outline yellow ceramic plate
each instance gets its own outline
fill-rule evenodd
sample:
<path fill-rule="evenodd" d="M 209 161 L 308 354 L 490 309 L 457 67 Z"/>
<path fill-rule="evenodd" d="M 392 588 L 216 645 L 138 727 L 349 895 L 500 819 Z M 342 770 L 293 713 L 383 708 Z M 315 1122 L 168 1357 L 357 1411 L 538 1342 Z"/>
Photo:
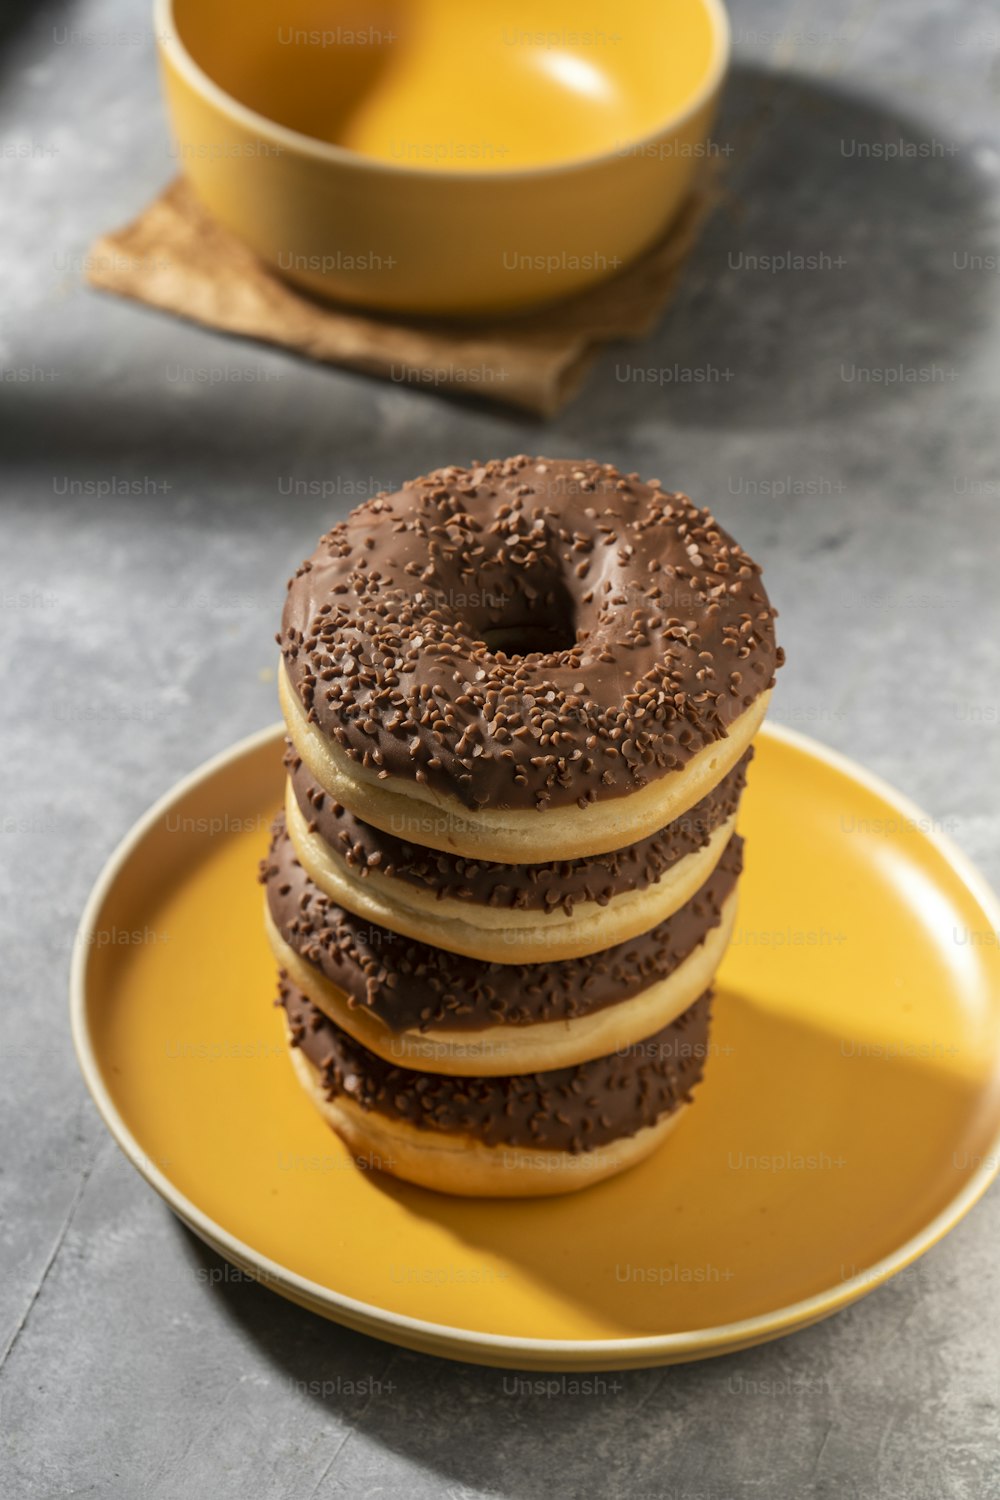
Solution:
<path fill-rule="evenodd" d="M 280 731 L 274 728 L 235 747 L 184 782 L 139 823 L 102 874 L 82 921 L 72 976 L 73 1031 L 84 1075 L 107 1125 L 130 1159 L 184 1221 L 223 1255 L 288 1297 L 342 1323 L 412 1348 L 488 1364 L 558 1370 L 653 1365 L 733 1351 L 808 1325 L 859 1297 L 923 1253 L 965 1214 L 995 1175 L 1000 1144 L 1000 909 L 980 878 L 917 810 L 863 771 L 799 736 L 771 729 L 761 735 L 741 823 L 749 848 L 737 936 L 721 975 L 707 1076 L 688 1118 L 655 1157 L 620 1178 L 569 1198 L 514 1203 L 447 1199 L 356 1166 L 297 1085 L 285 1052 L 255 873 L 281 793 Z"/>

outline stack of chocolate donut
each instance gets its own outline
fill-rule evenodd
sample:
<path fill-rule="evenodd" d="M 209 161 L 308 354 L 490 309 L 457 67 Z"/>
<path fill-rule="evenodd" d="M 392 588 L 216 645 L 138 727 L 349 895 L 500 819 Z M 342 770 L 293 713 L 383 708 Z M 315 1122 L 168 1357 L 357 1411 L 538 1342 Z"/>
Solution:
<path fill-rule="evenodd" d="M 711 984 L 733 926 L 743 843 L 733 829 L 752 748 L 782 656 L 758 568 L 710 516 L 685 497 L 602 464 L 519 458 L 439 471 L 365 503 L 329 532 L 290 582 L 281 634 L 280 696 L 287 729 L 287 796 L 262 867 L 269 937 L 282 972 L 280 989 L 296 1071 L 320 1110 L 359 1158 L 412 1182 L 453 1193 L 512 1196 L 573 1191 L 645 1157 L 676 1124 L 701 1076 L 707 1050 Z"/>

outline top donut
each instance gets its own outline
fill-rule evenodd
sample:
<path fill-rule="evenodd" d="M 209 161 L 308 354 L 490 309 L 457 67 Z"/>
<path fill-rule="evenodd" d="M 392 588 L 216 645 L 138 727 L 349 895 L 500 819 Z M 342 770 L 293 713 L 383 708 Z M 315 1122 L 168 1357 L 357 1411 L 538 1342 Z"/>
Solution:
<path fill-rule="evenodd" d="M 409 787 L 428 800 L 453 800 L 469 811 L 578 808 L 627 797 L 682 771 L 732 729 L 767 694 L 782 658 L 759 568 L 711 516 L 685 496 L 603 464 L 518 457 L 473 467 L 442 469 L 365 502 L 324 536 L 290 583 L 279 638 L 287 677 L 303 716 L 365 784 Z"/>

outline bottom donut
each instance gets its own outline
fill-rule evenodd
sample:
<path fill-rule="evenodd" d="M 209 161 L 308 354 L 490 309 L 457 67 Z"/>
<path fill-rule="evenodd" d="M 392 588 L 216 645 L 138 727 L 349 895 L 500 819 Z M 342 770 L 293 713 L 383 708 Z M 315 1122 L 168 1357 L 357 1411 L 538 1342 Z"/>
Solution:
<path fill-rule="evenodd" d="M 677 1019 L 644 1041 L 574 1067 L 525 1075 L 466 1077 L 424 1073 L 398 1067 L 370 1052 L 332 1022 L 282 975 L 278 1003 L 285 1009 L 292 1059 L 298 1078 L 328 1124 L 340 1135 L 360 1164 L 426 1188 L 462 1196 L 515 1197 L 555 1195 L 576 1191 L 619 1173 L 647 1157 L 678 1123 L 702 1074 L 708 1040 L 710 992 L 706 992 Z"/>

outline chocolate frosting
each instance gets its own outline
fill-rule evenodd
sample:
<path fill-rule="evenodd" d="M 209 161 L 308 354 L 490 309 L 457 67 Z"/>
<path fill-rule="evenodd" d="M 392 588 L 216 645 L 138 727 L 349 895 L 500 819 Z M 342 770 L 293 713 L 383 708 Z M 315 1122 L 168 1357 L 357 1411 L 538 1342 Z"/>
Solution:
<path fill-rule="evenodd" d="M 683 908 L 647 933 L 593 955 L 530 965 L 497 963 L 456 955 L 390 931 L 353 914 L 331 901 L 310 879 L 298 863 L 282 815 L 275 820 L 271 850 L 260 868 L 271 915 L 286 943 L 343 991 L 350 1005 L 367 1008 L 395 1033 L 410 1030 L 476 1030 L 500 1024 L 520 1025 L 580 1017 L 637 994 L 670 974 L 720 921 L 722 905 L 733 890 L 742 867 L 742 839 L 734 834 L 713 874 Z"/>
<path fill-rule="evenodd" d="M 725 736 L 734 720 L 771 684 L 783 654 L 775 645 L 772 610 L 755 564 L 711 516 L 686 497 L 597 463 L 519 457 L 470 468 L 445 468 L 364 503 L 329 532 L 290 582 L 279 641 L 290 680 L 310 720 L 350 758 L 382 777 L 422 782 L 473 808 L 510 809 L 580 804 L 622 796 L 683 767 L 701 748 Z"/>
<path fill-rule="evenodd" d="M 615 896 L 651 886 L 678 861 L 706 846 L 714 830 L 735 814 L 745 785 L 752 747 L 706 797 L 665 828 L 622 850 L 574 860 L 515 865 L 472 859 L 416 845 L 375 828 L 361 820 L 334 799 L 316 782 L 290 744 L 284 759 L 299 808 L 310 826 L 356 878 L 365 878 L 371 869 L 435 895 L 497 908 L 571 914 L 577 902 L 594 902 L 603 907 Z"/>
<path fill-rule="evenodd" d="M 488 1145 L 567 1151 L 578 1154 L 638 1132 L 687 1100 L 702 1075 L 708 1040 L 710 992 L 706 992 L 681 1016 L 641 1044 L 574 1067 L 533 1074 L 495 1077 L 448 1077 L 404 1069 L 377 1057 L 340 1029 L 289 983 L 282 981 L 278 1003 L 285 1008 L 293 1043 L 321 1073 L 328 1098 L 345 1095 L 363 1108 L 424 1129 L 465 1134 Z"/>

